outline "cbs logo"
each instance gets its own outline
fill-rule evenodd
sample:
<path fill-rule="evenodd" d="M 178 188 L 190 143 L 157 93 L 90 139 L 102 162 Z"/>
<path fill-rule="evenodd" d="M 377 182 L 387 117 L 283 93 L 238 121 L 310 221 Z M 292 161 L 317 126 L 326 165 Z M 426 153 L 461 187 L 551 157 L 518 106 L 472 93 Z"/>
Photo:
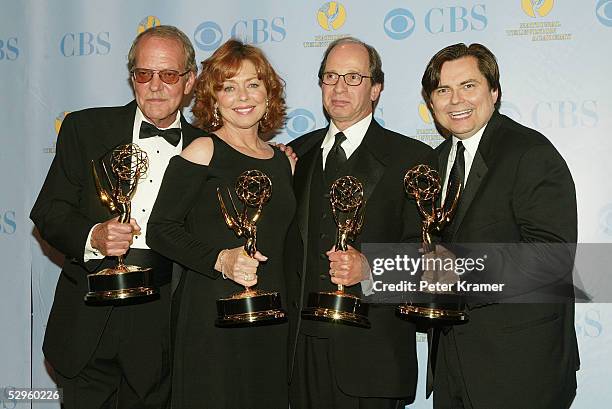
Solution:
<path fill-rule="evenodd" d="M 16 231 L 16 222 L 15 211 L 11 210 L 0 212 L 0 233 L 5 234 L 14 234 Z"/>
<path fill-rule="evenodd" d="M 3 60 L 12 61 L 17 59 L 19 55 L 18 40 L 16 37 L 12 37 L 5 40 L 0 39 L 0 61 Z"/>
<path fill-rule="evenodd" d="M 409 9 L 398 8 L 391 11 L 385 16 L 384 23 L 384 31 L 389 37 L 395 40 L 401 40 L 410 36 L 414 31 L 416 24 L 415 18 Z"/>
<path fill-rule="evenodd" d="M 258 45 L 267 42 L 279 42 L 284 40 L 286 36 L 285 22 L 284 17 L 275 17 L 268 20 L 264 19 L 240 20 L 235 22 L 230 29 L 230 37 L 238 39 L 246 43 Z M 220 25 L 213 21 L 206 21 L 198 25 L 194 33 L 194 41 L 197 47 L 204 51 L 213 51 L 219 47 L 224 38 L 224 34 Z"/>
<path fill-rule="evenodd" d="M 65 57 L 100 55 L 106 55 L 110 53 L 111 47 L 109 32 L 101 32 L 97 33 L 85 32 L 81 32 L 77 33 L 66 33 L 62 38 L 60 42 L 60 52 Z"/>
<path fill-rule="evenodd" d="M 301 108 L 297 108 L 288 113 L 287 120 L 285 125 L 285 129 L 289 137 L 293 139 L 298 137 L 302 135 L 315 129 L 316 125 L 316 119 L 314 115 L 311 111 Z"/>
<path fill-rule="evenodd" d="M 612 0 L 599 0 L 596 5 L 595 12 L 598 19 L 604 26 L 612 27 Z"/>
<path fill-rule="evenodd" d="M 482 31 L 488 26 L 488 20 L 486 14 L 486 7 L 482 4 L 477 4 L 469 8 L 461 6 L 438 7 L 429 9 L 423 17 L 423 24 L 425 28 L 430 34 L 451 33 L 456 33 L 468 31 Z M 410 10 L 403 8 L 396 8 L 386 14 L 383 27 L 385 32 L 391 39 L 398 40 L 402 40 L 408 38 L 415 30 L 418 21 Z"/>

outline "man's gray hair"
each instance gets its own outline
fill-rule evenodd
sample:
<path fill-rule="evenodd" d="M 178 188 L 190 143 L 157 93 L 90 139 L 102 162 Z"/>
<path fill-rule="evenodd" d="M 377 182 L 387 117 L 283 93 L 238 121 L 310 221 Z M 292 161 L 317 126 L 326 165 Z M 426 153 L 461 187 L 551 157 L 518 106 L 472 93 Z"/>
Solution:
<path fill-rule="evenodd" d="M 324 54 L 319 70 L 318 75 L 319 79 L 321 79 L 324 73 L 327 59 L 332 49 L 339 45 L 346 44 L 357 44 L 363 46 L 368 53 L 369 59 L 369 67 L 372 84 L 379 84 L 384 85 L 384 73 L 382 70 L 382 62 L 379 54 L 374 47 L 354 37 L 343 37 L 330 43 Z"/>
<path fill-rule="evenodd" d="M 197 73 L 197 65 L 195 59 L 195 52 L 192 43 L 185 33 L 173 26 L 169 25 L 158 25 L 150 28 L 140 33 L 134 40 L 128 54 L 128 62 L 127 67 L 130 72 L 135 68 L 136 50 L 139 43 L 143 38 L 151 36 L 160 38 L 176 40 L 181 44 L 185 56 L 184 65 L 184 69 Z"/>

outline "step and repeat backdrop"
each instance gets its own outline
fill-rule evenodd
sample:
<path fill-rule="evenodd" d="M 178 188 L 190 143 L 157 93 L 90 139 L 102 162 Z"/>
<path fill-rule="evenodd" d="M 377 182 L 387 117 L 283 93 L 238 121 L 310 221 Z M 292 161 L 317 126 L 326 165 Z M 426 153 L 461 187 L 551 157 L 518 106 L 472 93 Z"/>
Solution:
<path fill-rule="evenodd" d="M 609 77 L 612 72 L 612 0 L 482 0 L 422 1 L 412 0 L 344 1 L 208 0 L 108 0 L 104 2 L 24 0 L 18 1 L 0 1 L 0 192 L 0 387 L 43 387 L 52 385 L 40 348 L 63 256 L 38 238 L 27 216 L 54 156 L 57 133 L 66 114 L 86 107 L 123 105 L 133 98 L 126 67 L 127 53 L 134 37 L 141 31 L 159 24 L 176 25 L 192 39 L 199 61 L 207 58 L 224 40 L 234 37 L 263 48 L 286 83 L 288 114 L 286 125 L 274 140 L 285 142 L 327 124 L 321 106 L 317 70 L 325 47 L 336 38 L 353 35 L 375 46 L 381 54 L 387 82 L 374 115 L 382 125 L 436 147 L 441 140 L 420 95 L 420 78 L 429 59 L 439 48 L 459 42 L 484 44 L 498 56 L 503 90 L 502 113 L 548 136 L 568 162 L 577 186 L 579 213 L 579 240 L 583 243 L 612 243 L 612 82 Z M 599 408 L 612 398 L 608 378 L 612 357 L 612 308 L 602 303 L 582 303 L 577 307 L 576 326 L 582 360 L 577 397 L 572 408 Z M 426 342 L 419 342 L 420 370 L 419 396 L 411 408 L 430 408 L 432 402 L 424 400 Z M 16 407 L 0 396 L 0 409 Z M 34 403 L 33 407 L 50 408 L 54 405 Z"/>

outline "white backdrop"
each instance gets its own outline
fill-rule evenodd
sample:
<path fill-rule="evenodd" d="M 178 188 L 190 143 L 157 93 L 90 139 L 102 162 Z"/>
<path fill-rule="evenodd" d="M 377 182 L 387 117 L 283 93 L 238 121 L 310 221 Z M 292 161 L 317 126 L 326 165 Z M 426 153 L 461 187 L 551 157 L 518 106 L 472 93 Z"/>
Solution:
<path fill-rule="evenodd" d="M 608 160 L 612 151 L 612 95 L 610 43 L 612 39 L 612 0 L 572 1 L 568 0 L 376 1 L 326 1 L 227 0 L 223 2 L 184 0 L 83 1 L 0 0 L 0 112 L 2 147 L 0 151 L 0 270 L 0 386 L 35 387 L 51 386 L 41 351 L 42 338 L 62 257 L 36 238 L 27 216 L 53 157 L 57 131 L 66 112 L 94 106 L 123 105 L 132 99 L 126 66 L 127 51 L 138 30 L 158 24 L 174 24 L 186 32 L 195 44 L 198 61 L 207 58 L 220 43 L 233 36 L 262 47 L 287 83 L 288 122 L 277 140 L 286 142 L 306 132 L 325 125 L 316 75 L 324 47 L 337 36 L 354 35 L 377 47 L 382 57 L 387 83 L 374 117 L 388 128 L 437 146 L 440 140 L 420 96 L 420 78 L 428 60 L 440 47 L 459 42 L 482 42 L 497 55 L 501 68 L 503 95 L 502 112 L 548 136 L 566 158 L 577 185 L 579 212 L 579 241 L 585 243 L 612 243 L 612 161 Z M 606 304 L 579 304 L 575 321 L 582 357 L 578 396 L 572 408 L 599 408 L 612 399 L 607 370 L 612 363 L 612 309 Z M 420 369 L 419 400 L 410 408 L 428 408 L 432 405 L 423 398 L 424 366 Z M 15 407 L 0 397 L 0 409 Z M 426 349 L 422 341 L 419 346 L 421 362 Z"/>

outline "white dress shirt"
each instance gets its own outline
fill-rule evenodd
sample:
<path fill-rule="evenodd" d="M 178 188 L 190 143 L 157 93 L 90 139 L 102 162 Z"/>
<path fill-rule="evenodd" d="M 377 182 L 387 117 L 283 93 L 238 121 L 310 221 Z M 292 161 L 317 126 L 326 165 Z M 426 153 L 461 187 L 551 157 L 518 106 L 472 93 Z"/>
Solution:
<path fill-rule="evenodd" d="M 370 114 L 364 118 L 343 131 L 342 132 L 346 136 L 346 140 L 340 145 L 345 152 L 347 159 L 355 152 L 362 142 L 369 127 L 372 120 L 372 114 Z M 340 131 L 336 126 L 333 121 L 330 121 L 330 125 L 327 133 L 322 143 L 322 155 L 323 169 L 325 169 L 325 165 L 326 159 L 335 141 L 335 135 Z M 370 267 L 366 263 L 368 270 L 369 278 L 360 282 L 362 291 L 365 296 L 370 296 L 373 292 L 373 278 Z"/>
<path fill-rule="evenodd" d="M 452 146 L 448 157 L 444 182 L 442 188 L 442 198 L 441 202 L 443 204 L 446 196 L 448 180 L 452 167 L 454 163 L 457 151 L 457 142 L 460 140 L 465 148 L 464 153 L 464 163 L 465 167 L 464 172 L 465 177 L 463 186 L 465 189 L 474 158 L 486 126 L 486 124 L 472 136 L 463 140 L 458 138 L 453 135 L 452 138 Z"/>
<path fill-rule="evenodd" d="M 372 119 L 372 114 L 370 114 L 364 118 L 343 131 L 342 131 L 346 138 L 346 140 L 342 142 L 341 146 L 345 152 L 347 159 L 352 155 L 362 142 L 369 127 Z M 333 121 L 330 121 L 330 126 L 321 146 L 322 150 L 322 154 L 323 170 L 325 167 L 326 159 L 335 141 L 335 135 L 339 132 L 341 132 L 336 126 Z"/>
<path fill-rule="evenodd" d="M 161 137 L 157 136 L 144 139 L 139 138 L 141 123 L 146 120 L 141 110 L 137 107 L 133 126 L 132 143 L 136 144 L 147 153 L 149 164 L 147 173 L 140 178 L 137 188 L 131 202 L 131 217 L 135 219 L 141 229 L 140 235 L 134 237 L 132 248 L 149 249 L 145 242 L 147 226 L 151 211 L 157 197 L 165 171 L 170 159 L 180 153 L 182 149 L 182 137 L 176 147 L 171 144 Z M 105 257 L 91 246 L 91 235 L 97 224 L 90 231 L 85 245 L 84 262 Z M 164 129 L 181 127 L 180 112 L 177 112 L 175 121 L 169 127 Z"/>

